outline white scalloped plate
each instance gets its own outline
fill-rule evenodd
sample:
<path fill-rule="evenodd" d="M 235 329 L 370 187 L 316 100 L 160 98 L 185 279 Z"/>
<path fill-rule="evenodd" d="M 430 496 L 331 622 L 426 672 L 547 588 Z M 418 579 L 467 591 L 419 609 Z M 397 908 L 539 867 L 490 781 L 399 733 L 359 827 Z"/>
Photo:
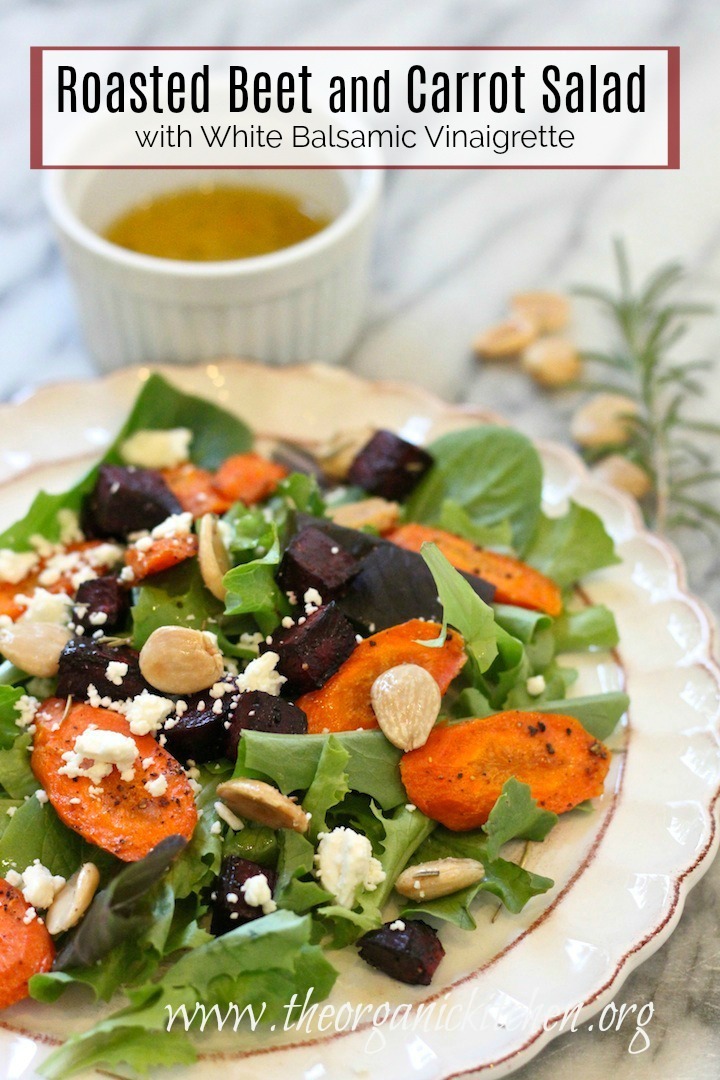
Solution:
<path fill-rule="evenodd" d="M 568 814 L 544 845 L 534 845 L 528 866 L 555 878 L 555 888 L 512 917 L 487 901 L 478 905 L 476 933 L 442 928 L 446 955 L 431 989 L 403 987 L 367 968 L 350 951 L 332 956 L 341 971 L 322 1030 L 317 1016 L 309 1028 L 216 1035 L 203 1044 L 200 1063 L 183 1075 L 194 1080 L 222 1080 L 231 1069 L 234 1080 L 253 1080 L 261 1070 L 267 1080 L 411 1077 L 415 1080 L 442 1080 L 467 1074 L 505 1076 L 533 1057 L 561 1029 L 557 1019 L 578 1006 L 580 1024 L 612 999 L 629 972 L 664 942 L 678 921 L 687 892 L 708 867 L 717 847 L 715 807 L 720 787 L 720 673 L 714 659 L 713 624 L 703 605 L 686 593 L 683 565 L 672 546 L 643 530 L 635 504 L 592 479 L 576 455 L 554 443 L 541 443 L 547 504 L 558 508 L 570 496 L 600 513 L 617 544 L 622 564 L 595 575 L 584 588 L 591 601 L 607 603 L 616 614 L 622 639 L 619 654 L 580 659 L 579 693 L 626 685 L 632 701 L 629 721 L 612 742 L 616 751 L 606 789 L 593 815 Z M 169 368 L 164 372 L 182 388 L 209 397 L 242 416 L 261 434 L 308 441 L 323 438 L 339 429 L 369 424 L 391 427 L 419 441 L 494 415 L 450 406 L 413 387 L 363 381 L 341 370 L 312 366 L 279 370 L 230 361 L 197 368 Z M 0 451 L 0 525 L 21 515 L 39 486 L 64 487 L 109 440 L 149 370 L 122 370 L 103 380 L 47 386 L 20 403 L 0 409 L 6 449 Z M 81 997 L 66 997 L 59 1006 L 23 1004 L 6 1011 L 0 1024 L 0 1052 L 8 1078 L 29 1080 L 50 1046 L 99 1016 Z M 394 1022 L 373 1023 L 367 1010 L 352 1030 L 350 1007 L 378 1009 L 376 1020 L 393 1009 Z"/>

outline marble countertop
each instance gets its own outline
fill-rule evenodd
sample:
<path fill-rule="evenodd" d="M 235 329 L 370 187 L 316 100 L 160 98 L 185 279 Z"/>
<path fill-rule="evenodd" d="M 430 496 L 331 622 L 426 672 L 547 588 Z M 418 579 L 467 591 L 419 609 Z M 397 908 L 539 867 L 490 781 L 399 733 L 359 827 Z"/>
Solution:
<path fill-rule="evenodd" d="M 720 297 L 720 215 L 717 188 L 720 118 L 715 90 L 720 54 L 720 15 L 707 0 L 640 0 L 632 4 L 602 0 L 414 0 L 389 5 L 378 0 L 271 0 L 238 6 L 234 1 L 148 0 L 10 0 L 0 10 L 0 52 L 4 61 L 0 121 L 4 152 L 0 183 L 0 398 L 8 399 L 45 379 L 89 377 L 94 369 L 79 334 L 70 289 L 41 201 L 39 176 L 27 169 L 27 48 L 32 44 L 307 44 L 680 45 L 682 50 L 682 168 L 675 172 L 396 172 L 388 175 L 374 266 L 374 294 L 363 336 L 349 363 L 356 372 L 372 377 L 412 380 L 452 400 L 481 403 L 505 414 L 530 435 L 566 439 L 573 394 L 541 394 L 513 367 L 478 367 L 468 347 L 475 333 L 502 315 L 508 295 L 524 287 L 568 287 L 576 282 L 612 282 L 611 237 L 623 235 L 639 274 L 677 258 L 689 269 L 689 293 L 712 302 Z M 669 942 L 628 979 L 615 1001 L 655 1004 L 648 1051 L 628 1055 L 629 1032 L 582 1031 L 559 1038 L 517 1077 L 527 1080 L 663 1080 L 714 1080 L 720 1073 L 720 860 L 690 895 L 683 918 Z M 679 537 L 695 592 L 720 613 L 720 565 L 716 550 L 701 537 Z M 714 357 L 720 343 L 720 321 L 709 317 L 692 337 L 696 353 Z M 601 332 L 590 311 L 577 306 L 577 338 L 586 345 Z M 713 374 L 699 411 L 710 418 L 720 416 L 720 378 Z"/>

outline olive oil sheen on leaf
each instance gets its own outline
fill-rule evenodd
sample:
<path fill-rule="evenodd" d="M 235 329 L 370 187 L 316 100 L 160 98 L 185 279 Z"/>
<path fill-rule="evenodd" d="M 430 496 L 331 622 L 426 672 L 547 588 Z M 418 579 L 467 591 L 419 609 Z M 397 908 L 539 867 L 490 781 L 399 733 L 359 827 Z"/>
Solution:
<path fill-rule="evenodd" d="M 115 244 L 138 253 L 168 259 L 199 262 L 235 260 L 263 255 L 291 246 L 314 235 L 328 224 L 330 219 L 313 206 L 289 193 L 256 187 L 234 185 L 206 185 L 163 194 L 143 202 L 120 216 L 106 229 L 105 238 Z"/>

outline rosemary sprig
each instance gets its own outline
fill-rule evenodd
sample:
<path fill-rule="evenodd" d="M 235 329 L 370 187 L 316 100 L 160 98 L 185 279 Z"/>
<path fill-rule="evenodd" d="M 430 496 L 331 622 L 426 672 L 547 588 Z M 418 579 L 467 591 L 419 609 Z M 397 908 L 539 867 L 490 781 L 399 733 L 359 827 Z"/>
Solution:
<path fill-rule="evenodd" d="M 701 376 L 713 366 L 708 360 L 678 359 L 674 349 L 687 332 L 692 318 L 712 312 L 712 308 L 675 299 L 676 289 L 685 276 L 682 267 L 674 263 L 659 268 L 635 291 L 623 242 L 614 241 L 619 283 L 617 295 L 597 287 L 579 287 L 575 293 L 600 303 L 613 325 L 615 341 L 609 350 L 584 352 L 584 359 L 607 370 L 611 379 L 584 384 L 587 389 L 621 392 L 634 400 L 639 408 L 638 415 L 629 419 L 632 434 L 626 446 L 604 448 L 594 459 L 618 452 L 645 469 L 653 485 L 642 505 L 650 525 L 662 532 L 677 527 L 688 527 L 712 533 L 720 524 L 720 509 L 704 493 L 706 485 L 720 479 L 720 471 L 711 467 L 712 458 L 699 443 L 702 436 L 720 436 L 720 424 L 695 420 L 685 412 L 689 401 L 705 392 Z"/>

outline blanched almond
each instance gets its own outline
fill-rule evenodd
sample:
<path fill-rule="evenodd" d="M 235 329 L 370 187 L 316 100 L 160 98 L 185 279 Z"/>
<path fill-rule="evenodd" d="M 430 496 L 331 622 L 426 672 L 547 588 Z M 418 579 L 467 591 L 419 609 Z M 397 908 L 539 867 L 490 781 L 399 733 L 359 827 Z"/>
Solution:
<path fill-rule="evenodd" d="M 646 471 L 638 465 L 618 454 L 612 454 L 600 461 L 592 470 L 594 476 L 617 489 L 623 491 L 637 499 L 641 499 L 651 491 L 652 482 L 650 477 Z"/>
<path fill-rule="evenodd" d="M 89 908 L 98 886 L 100 879 L 99 869 L 91 861 L 84 864 L 67 882 L 55 897 L 45 916 L 45 921 L 48 932 L 54 935 L 68 930 L 77 924 Z"/>
<path fill-rule="evenodd" d="M 381 729 L 391 743 L 406 752 L 424 745 L 437 719 L 441 702 L 441 693 L 437 682 L 425 668 L 414 664 L 401 664 L 387 670 L 376 679 L 371 688 L 371 703 Z"/>
<path fill-rule="evenodd" d="M 567 297 L 555 292 L 545 291 L 530 291 L 513 295 L 511 302 L 511 309 L 515 314 L 535 321 L 540 333 L 553 333 L 565 327 L 570 320 L 570 303 Z"/>
<path fill-rule="evenodd" d="M 331 437 L 315 451 L 315 457 L 328 477 L 340 481 L 346 478 L 351 464 L 357 454 L 367 443 L 376 431 L 368 425 L 358 429 L 339 433 Z"/>
<path fill-rule="evenodd" d="M 205 585 L 217 599 L 224 601 L 228 592 L 223 584 L 223 577 L 231 567 L 230 559 L 222 537 L 218 519 L 212 514 L 205 514 L 200 521 L 198 530 L 199 542 L 198 556 L 200 569 Z"/>
<path fill-rule="evenodd" d="M 31 676 L 42 678 L 50 678 L 58 673 L 60 655 L 71 636 L 70 630 L 57 624 L 22 620 L 0 631 L 0 652 L 5 658 Z"/>
<path fill-rule="evenodd" d="M 189 694 L 203 690 L 211 686 L 220 679 L 223 673 L 223 659 L 214 634 L 181 626 L 168 625 L 157 628 L 148 638 L 139 655 L 139 664 L 142 675 L 153 687 L 166 693 L 177 694 Z"/>
<path fill-rule="evenodd" d="M 546 337 L 531 344 L 522 355 L 522 367 L 539 384 L 548 387 L 559 387 L 578 380 L 582 367 L 580 357 L 575 346 L 566 339 L 558 337 Z"/>
<path fill-rule="evenodd" d="M 288 829 L 303 833 L 307 831 L 310 819 L 304 810 L 289 797 L 284 795 L 271 785 L 259 780 L 240 778 L 235 778 L 217 785 L 217 794 L 233 812 L 241 817 L 274 829 Z"/>
<path fill-rule="evenodd" d="M 538 334 L 537 322 L 526 317 L 517 316 L 506 321 L 490 327 L 476 338 L 473 343 L 473 348 L 477 356 L 489 360 L 500 360 L 517 356 L 537 338 Z"/>
<path fill-rule="evenodd" d="M 398 503 L 389 501 L 379 497 L 373 497 L 334 507 L 329 507 L 327 511 L 328 516 L 337 524 L 347 528 L 360 529 L 369 526 L 376 528 L 381 533 L 388 531 L 398 525 L 400 514 L 400 507 Z"/>
<path fill-rule="evenodd" d="M 631 397 L 618 393 L 599 393 L 591 398 L 575 412 L 571 424 L 571 433 L 575 442 L 582 447 L 593 448 L 624 445 L 629 441 L 632 433 L 632 417 L 638 414 L 638 405 Z"/>
<path fill-rule="evenodd" d="M 481 881 L 484 875 L 483 864 L 473 859 L 449 857 L 420 864 L 406 868 L 400 875 L 395 884 L 396 891 L 407 898 L 414 899 L 428 900 L 447 895 Z"/>

